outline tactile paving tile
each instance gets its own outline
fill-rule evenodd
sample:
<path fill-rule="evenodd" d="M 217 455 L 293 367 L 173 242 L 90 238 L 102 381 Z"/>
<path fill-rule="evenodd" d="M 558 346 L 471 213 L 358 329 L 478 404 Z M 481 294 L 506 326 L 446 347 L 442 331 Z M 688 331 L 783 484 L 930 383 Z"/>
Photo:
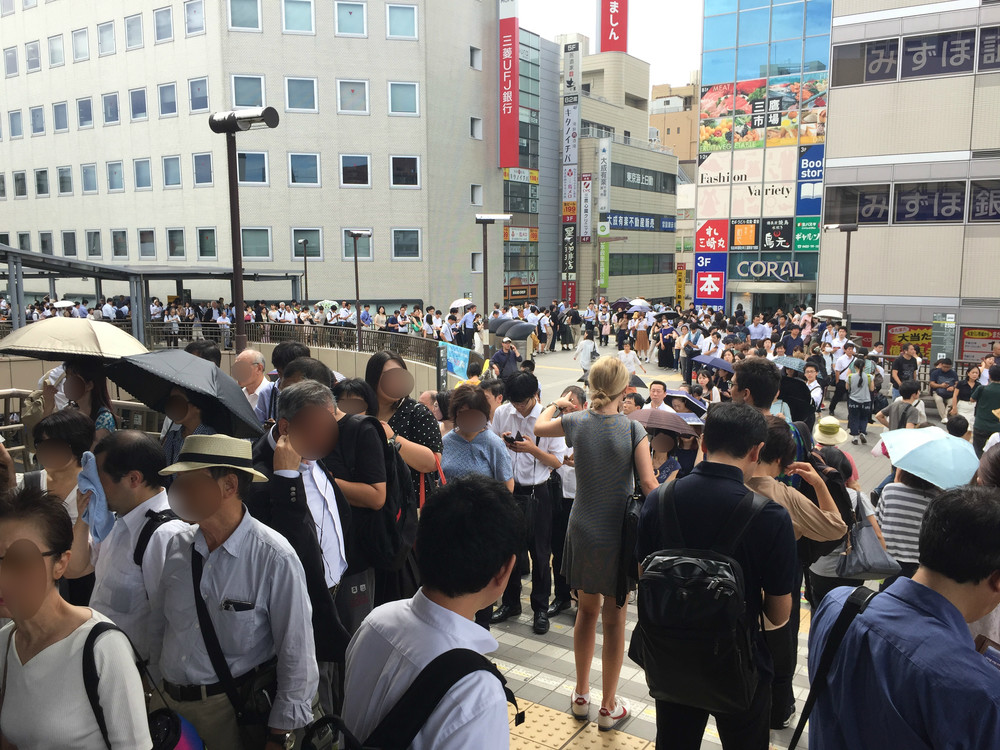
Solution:
<path fill-rule="evenodd" d="M 567 712 L 561 712 L 536 704 L 527 711 L 525 723 L 518 727 L 511 725 L 512 738 L 517 737 L 535 743 L 540 746 L 559 750 L 585 726 Z"/>
<path fill-rule="evenodd" d="M 589 723 L 584 731 L 580 733 L 564 746 L 568 750 L 594 750 L 598 749 L 629 750 L 643 750 L 653 745 L 647 740 L 620 732 L 613 731 L 609 732 L 600 732 L 596 723 Z"/>

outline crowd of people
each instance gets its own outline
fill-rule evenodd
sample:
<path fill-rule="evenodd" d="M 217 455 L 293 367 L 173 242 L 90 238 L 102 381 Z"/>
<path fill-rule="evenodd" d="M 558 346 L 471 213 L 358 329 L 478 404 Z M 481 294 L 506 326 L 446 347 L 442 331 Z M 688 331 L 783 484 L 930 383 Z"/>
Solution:
<path fill-rule="evenodd" d="M 269 355 L 246 348 L 231 369 L 262 429 L 253 442 L 220 434 L 203 420 L 198 395 L 178 384 L 169 394 L 161 437 L 119 428 L 102 368 L 92 360 L 71 359 L 42 383 L 43 415 L 31 429 L 38 470 L 19 473 L 6 449 L 0 456 L 0 616 L 10 620 L 1 630 L 0 742 L 19 748 L 150 748 L 150 712 L 182 717 L 212 750 L 292 747 L 328 725 L 371 746 L 508 748 L 510 691 L 485 656 L 499 646 L 489 630 L 529 609 L 532 630 L 545 637 L 553 617 L 572 618 L 575 683 L 566 711 L 607 731 L 623 727 L 633 709 L 618 690 L 627 644 L 626 616 L 638 580 L 639 623 L 627 652 L 644 670 L 656 704 L 657 748 L 698 748 L 712 714 L 724 748 L 766 749 L 771 730 L 791 726 L 797 710 L 794 686 L 802 595 L 813 610 L 809 664 L 818 698 L 809 734 L 813 748 L 913 746 L 991 747 L 1000 740 L 1000 674 L 972 645 L 973 633 L 1000 650 L 1000 453 L 979 411 L 1000 407 L 1000 366 L 988 360 L 986 385 L 974 367 L 963 382 L 945 359 L 929 375 L 940 417 L 981 443 L 982 465 L 972 485 L 948 491 L 897 467 L 869 498 L 843 442 L 864 442 L 872 419 L 892 429 L 924 429 L 916 353 L 908 348 L 888 366 L 803 308 L 768 319 L 696 309 L 619 313 L 603 303 L 561 310 L 557 302 L 547 311 L 496 308 L 497 315 L 537 315 L 538 345 L 572 348 L 585 359 L 586 382 L 543 404 L 538 379 L 514 342 L 505 338 L 491 360 L 452 390 L 415 395 L 406 360 L 389 350 L 373 354 L 360 377 L 333 372 L 301 341 L 282 340 Z M 714 630 L 662 588 L 667 577 L 642 573 L 670 563 L 670 552 L 724 554 L 739 578 L 740 615 L 727 631 Z M 897 566 L 840 645 L 831 670 L 818 667 L 852 587 L 862 581 L 840 575 L 853 523 L 863 518 Z M 647 400 L 631 386 L 634 369 L 645 364 L 685 374 L 680 391 L 654 379 Z M 188 342 L 186 351 L 221 367 L 220 343 L 207 338 Z M 478 312 L 470 306 L 450 334 L 475 347 Z M 709 653 L 741 653 L 731 671 L 696 661 L 706 639 Z M 422 692 L 440 696 L 416 722 L 399 720 Z M 602 633 L 599 706 L 591 703 L 598 623 Z M 653 411 L 692 417 L 669 429 L 656 426 Z M 704 352 L 726 364 L 695 371 L 693 359 Z M 895 401 L 879 404 L 880 380 L 890 383 Z M 848 431 L 832 414 L 847 399 Z M 620 354 L 601 356 L 613 334 Z M 678 586 L 701 575 L 688 567 Z"/>

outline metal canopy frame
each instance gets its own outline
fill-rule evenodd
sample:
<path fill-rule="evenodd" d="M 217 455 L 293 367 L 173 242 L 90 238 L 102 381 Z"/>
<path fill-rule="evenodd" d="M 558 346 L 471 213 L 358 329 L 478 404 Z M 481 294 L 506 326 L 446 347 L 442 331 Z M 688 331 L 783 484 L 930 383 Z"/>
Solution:
<path fill-rule="evenodd" d="M 176 281 L 179 296 L 185 280 L 225 279 L 232 283 L 234 269 L 222 267 L 182 267 L 157 265 L 143 266 L 114 266 L 22 250 L 0 243 L 0 278 L 6 278 L 11 299 L 13 329 L 26 325 L 26 307 L 24 299 L 24 279 L 48 278 L 50 298 L 56 296 L 56 280 L 62 278 L 95 278 L 97 298 L 103 297 L 101 286 L 103 281 L 127 281 L 129 285 L 129 297 L 132 307 L 132 335 L 144 345 L 149 303 L 149 282 L 154 281 Z M 278 271 L 262 271 L 247 274 L 247 279 L 255 281 L 288 281 L 292 286 L 293 296 L 299 277 L 297 273 Z M 25 273 L 25 269 L 31 269 L 37 273 Z"/>

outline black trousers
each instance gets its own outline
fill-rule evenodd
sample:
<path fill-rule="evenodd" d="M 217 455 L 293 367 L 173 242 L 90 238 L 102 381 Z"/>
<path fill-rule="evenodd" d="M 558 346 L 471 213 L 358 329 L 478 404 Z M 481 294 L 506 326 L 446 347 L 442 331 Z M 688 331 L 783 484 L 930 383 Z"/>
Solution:
<path fill-rule="evenodd" d="M 801 566 L 796 566 L 796 577 L 792 593 L 792 605 L 789 620 L 784 626 L 776 630 L 765 631 L 765 638 L 774 663 L 774 673 L 771 689 L 771 713 L 773 718 L 782 720 L 786 719 L 795 703 L 792 681 L 796 669 L 798 640 L 801 609 L 801 589 L 803 574 Z"/>
<path fill-rule="evenodd" d="M 533 613 L 546 612 L 549 602 L 549 593 L 552 585 L 550 564 L 553 515 L 553 505 L 548 485 L 543 483 L 534 487 L 526 487 L 515 484 L 514 497 L 525 516 L 527 531 L 526 545 L 531 564 L 532 588 L 530 598 Z M 502 603 L 516 609 L 521 609 L 521 579 L 513 574 L 502 596 Z M 519 553 L 517 567 L 523 562 Z"/>
<path fill-rule="evenodd" d="M 847 586 L 854 588 L 864 583 L 863 581 L 836 577 L 830 577 L 818 575 L 810 571 L 807 575 L 807 586 L 806 591 L 807 599 L 814 612 L 819 606 L 827 594 L 837 588 Z"/>
<path fill-rule="evenodd" d="M 554 588 L 554 598 L 566 601 L 571 599 L 571 590 L 567 580 L 561 572 L 564 548 L 567 532 L 569 516 L 573 503 L 573 498 L 568 498 L 561 496 L 551 499 L 554 507 L 552 529 L 552 564 Z"/>
<path fill-rule="evenodd" d="M 829 405 L 829 413 L 832 415 L 836 407 L 841 401 L 847 400 L 847 389 L 846 384 L 843 380 L 838 380 L 835 386 L 834 394 Z"/>
<path fill-rule="evenodd" d="M 984 451 L 985 445 L 993 433 L 973 430 L 973 446 L 977 456 L 981 458 Z"/>
<path fill-rule="evenodd" d="M 769 725 L 771 690 L 770 680 L 763 675 L 751 704 L 746 711 L 736 714 L 714 714 L 723 750 L 769 750 Z M 704 709 L 656 700 L 656 750 L 699 750 L 710 713 Z"/>

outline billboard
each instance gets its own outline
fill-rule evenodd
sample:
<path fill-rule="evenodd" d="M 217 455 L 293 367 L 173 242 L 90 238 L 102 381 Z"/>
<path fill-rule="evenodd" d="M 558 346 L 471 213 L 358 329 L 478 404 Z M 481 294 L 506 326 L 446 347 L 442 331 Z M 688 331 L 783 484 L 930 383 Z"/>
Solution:
<path fill-rule="evenodd" d="M 600 52 L 608 52 L 612 51 L 627 52 L 628 10 L 628 0 L 600 0 L 600 25 L 601 35 Z"/>
<path fill-rule="evenodd" d="M 499 167 L 504 168 L 519 167 L 519 27 L 517 9 L 517 0 L 499 0 L 499 100 L 498 104 L 499 120 Z"/>
<path fill-rule="evenodd" d="M 994 341 L 1000 341 L 1000 328 L 980 327 L 964 327 L 960 328 L 959 351 L 959 360 L 965 360 L 980 361 L 983 356 L 992 352 L 992 345 Z"/>
<path fill-rule="evenodd" d="M 696 238 L 695 249 L 697 253 L 724 253 L 728 250 L 730 232 L 728 220 L 708 220 L 701 222 L 696 232 Z"/>
<path fill-rule="evenodd" d="M 591 173 L 583 173 L 581 177 L 579 200 L 578 226 L 579 230 L 579 238 L 581 242 L 589 242 L 591 237 L 591 223 L 592 177 Z"/>
<path fill-rule="evenodd" d="M 919 356 L 926 359 L 930 357 L 930 350 L 932 338 L 932 326 L 928 324 L 912 325 L 908 324 L 886 323 L 885 352 L 888 356 L 900 356 L 903 344 L 916 344 Z"/>
<path fill-rule="evenodd" d="M 610 212 L 610 180 L 611 138 L 602 138 L 599 142 L 598 175 L 598 213 L 604 213 Z"/>
<path fill-rule="evenodd" d="M 693 300 L 695 304 L 709 304 L 717 307 L 724 301 L 727 257 L 726 253 L 696 253 L 695 259 L 694 288 Z"/>
<path fill-rule="evenodd" d="M 580 115 L 579 95 L 564 96 L 563 129 L 563 165 L 575 165 L 578 161 L 578 139 Z"/>
<path fill-rule="evenodd" d="M 564 91 L 566 95 L 575 94 L 579 94 L 580 64 L 581 57 L 579 43 L 570 43 L 564 45 L 563 55 L 564 67 Z"/>

